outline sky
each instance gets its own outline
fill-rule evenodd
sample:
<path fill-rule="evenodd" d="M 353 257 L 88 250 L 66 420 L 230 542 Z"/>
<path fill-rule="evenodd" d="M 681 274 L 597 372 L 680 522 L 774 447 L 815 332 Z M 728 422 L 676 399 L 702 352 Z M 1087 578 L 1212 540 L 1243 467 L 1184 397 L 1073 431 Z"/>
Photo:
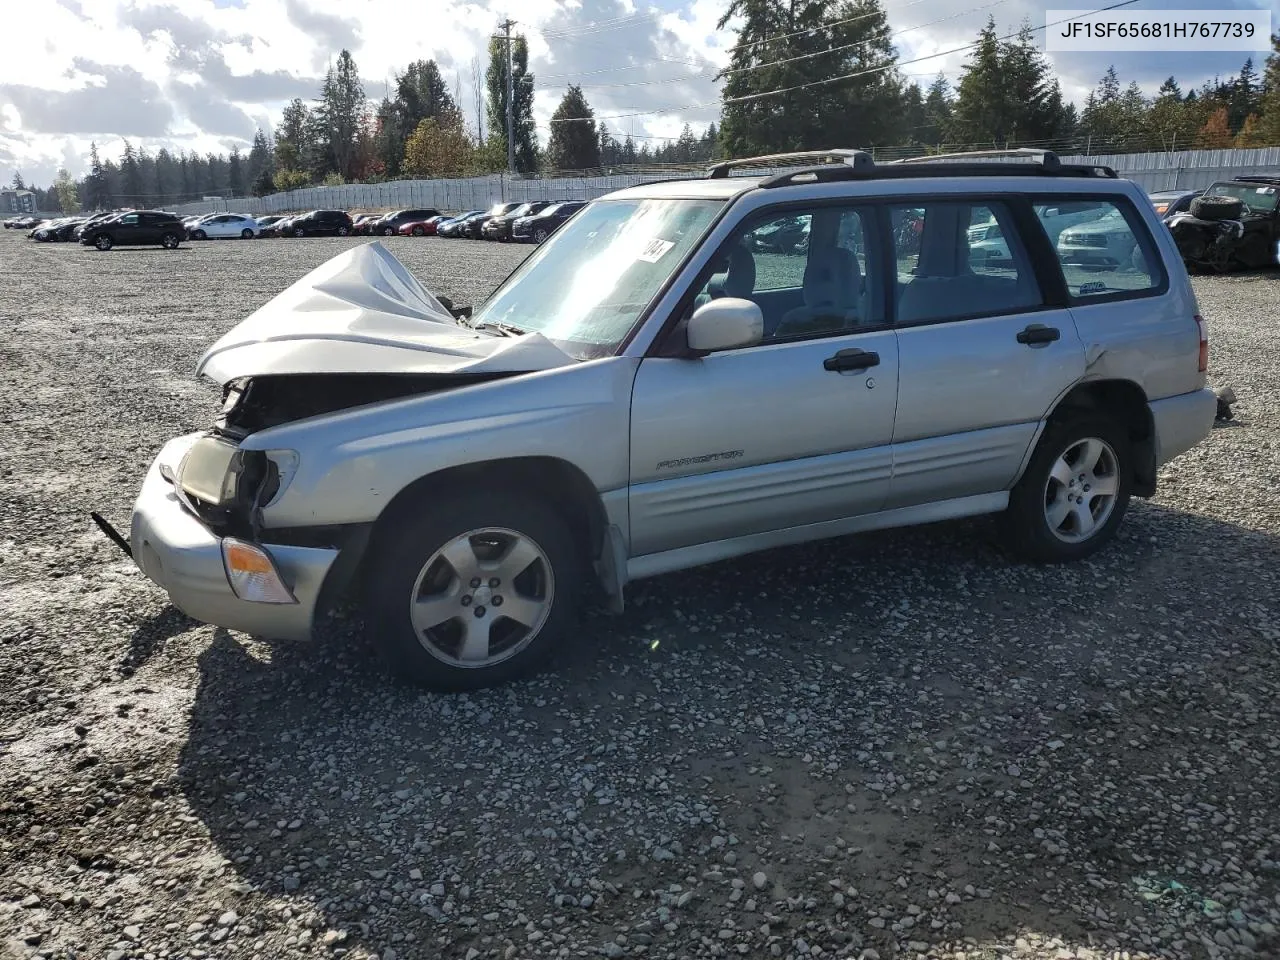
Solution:
<path fill-rule="evenodd" d="M 369 98 L 380 99 L 397 70 L 415 59 L 434 58 L 457 91 L 470 126 L 476 124 L 472 61 L 484 68 L 488 38 L 508 14 L 529 38 L 540 139 L 567 83 L 579 82 L 597 115 L 616 133 L 657 138 L 675 136 L 686 121 L 699 130 L 718 118 L 716 70 L 726 63 L 735 34 L 715 27 L 729 0 L 176 0 L 27 0 L 20 19 L 11 15 L 18 0 L 7 0 L 5 31 L 11 40 L 0 55 L 0 183 L 7 184 L 18 170 L 29 184 L 48 185 L 59 167 L 83 175 L 90 141 L 96 141 L 104 157 L 118 157 L 125 139 L 154 153 L 161 146 L 207 153 L 247 147 L 256 129 L 274 127 L 284 103 L 294 97 L 315 98 L 328 62 L 344 47 L 356 58 Z M 954 82 L 964 66 L 966 52 L 937 55 L 970 42 L 989 16 L 1002 32 L 1013 32 L 1024 17 L 1043 25 L 1046 9 L 1092 7 L 1067 0 L 883 0 L 901 61 L 931 58 L 902 66 L 904 74 L 924 86 L 941 70 Z M 1247 53 L 1071 54 L 1050 57 L 1067 97 L 1079 104 L 1114 59 L 1123 84 L 1135 79 L 1149 94 L 1172 72 L 1185 89 L 1237 73 Z M 1274 28 L 1280 29 L 1280 0 L 1141 0 L 1128 9 L 1271 7 Z M 1260 40 L 1259 70 L 1269 44 Z"/>

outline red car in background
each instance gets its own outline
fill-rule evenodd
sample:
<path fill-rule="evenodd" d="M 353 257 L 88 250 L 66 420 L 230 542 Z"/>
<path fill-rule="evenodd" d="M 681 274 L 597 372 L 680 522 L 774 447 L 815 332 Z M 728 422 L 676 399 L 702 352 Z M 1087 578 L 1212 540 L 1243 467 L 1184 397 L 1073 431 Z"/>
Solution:
<path fill-rule="evenodd" d="M 403 236 L 423 236 L 436 234 L 438 223 L 448 218 L 444 216 L 438 215 L 426 219 L 407 222 L 398 228 L 398 233 Z"/>

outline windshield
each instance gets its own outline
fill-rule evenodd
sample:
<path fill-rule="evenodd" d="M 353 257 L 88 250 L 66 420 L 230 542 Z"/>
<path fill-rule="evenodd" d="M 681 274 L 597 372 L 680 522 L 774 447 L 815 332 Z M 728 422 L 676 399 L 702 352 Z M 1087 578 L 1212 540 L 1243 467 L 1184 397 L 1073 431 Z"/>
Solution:
<path fill-rule="evenodd" d="M 1209 195 L 1234 197 L 1242 201 L 1252 214 L 1268 214 L 1276 209 L 1278 193 L 1276 186 L 1262 184 L 1221 183 L 1213 185 L 1207 192 Z"/>
<path fill-rule="evenodd" d="M 508 325 L 525 332 L 538 331 L 581 360 L 613 354 L 659 291 L 706 232 L 724 205 L 722 200 L 600 200 L 585 207 L 519 268 L 477 312 L 472 322 Z"/>

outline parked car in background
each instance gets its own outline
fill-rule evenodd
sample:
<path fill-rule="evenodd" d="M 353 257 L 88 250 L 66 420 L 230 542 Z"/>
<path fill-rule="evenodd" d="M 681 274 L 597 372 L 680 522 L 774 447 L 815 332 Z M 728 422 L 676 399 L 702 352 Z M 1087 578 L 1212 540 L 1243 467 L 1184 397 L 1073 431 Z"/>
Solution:
<path fill-rule="evenodd" d="M 1064 201 L 1058 203 L 1033 205 L 1034 212 L 1040 220 L 1049 239 L 1056 245 L 1061 233 L 1069 227 L 1095 220 L 1102 216 L 1105 210 L 1094 203 L 1073 203 Z M 975 261 L 1004 262 L 1011 260 L 1011 254 L 1001 226 L 993 217 L 986 221 L 969 227 L 967 232 L 970 259 Z"/>
<path fill-rule="evenodd" d="M 507 241 L 512 238 L 512 226 L 516 219 L 536 214 L 550 206 L 550 202 L 544 201 L 534 201 L 521 204 L 502 216 L 492 217 L 484 222 L 481 232 L 483 239 L 490 240 Z"/>
<path fill-rule="evenodd" d="M 293 218 L 291 215 L 284 215 L 267 226 L 260 228 L 260 236 L 278 237 L 287 235 L 288 228 Z"/>
<path fill-rule="evenodd" d="M 351 218 L 345 211 L 335 210 L 316 210 L 293 218 L 289 221 L 287 229 L 282 235 L 298 237 L 327 235 L 334 236 L 348 236 L 352 231 L 353 224 Z"/>
<path fill-rule="evenodd" d="M 268 215 L 266 216 L 258 217 L 257 220 L 260 235 L 265 234 L 268 229 L 281 220 L 285 219 L 284 215 Z"/>
<path fill-rule="evenodd" d="M 439 216 L 440 212 L 433 208 L 418 208 L 401 210 L 387 214 L 374 222 L 370 227 L 370 233 L 377 235 L 391 236 L 396 234 L 401 226 L 407 223 L 424 221 L 429 218 Z"/>
<path fill-rule="evenodd" d="M 447 219 L 442 215 L 437 215 L 420 221 L 411 221 L 404 224 L 399 228 L 398 233 L 405 236 L 422 236 L 435 235 L 439 223 Z"/>
<path fill-rule="evenodd" d="M 121 215 L 121 212 L 99 212 L 89 217 L 72 229 L 70 239 L 74 241 L 79 241 L 85 229 L 95 224 L 109 220 Z"/>
<path fill-rule="evenodd" d="M 176 249 L 185 238 L 186 232 L 182 220 L 174 214 L 158 211 L 132 211 L 86 227 L 80 234 L 79 243 L 86 245 L 92 245 L 101 250 L 108 250 L 117 245 L 148 245 L 157 244 L 167 249 Z"/>
<path fill-rule="evenodd" d="M 34 215 L 23 215 L 11 218 L 5 221 L 5 227 L 8 229 L 17 229 L 30 230 L 45 222 L 45 218 Z"/>
<path fill-rule="evenodd" d="M 255 219 L 243 214 L 224 213 L 207 216 L 194 225 L 188 228 L 188 236 L 193 240 L 228 238 L 252 239 L 260 235 L 261 227 Z"/>
<path fill-rule="evenodd" d="M 470 239 L 480 239 L 483 235 L 483 226 L 490 219 L 505 216 L 522 204 L 514 202 L 495 204 L 478 219 L 470 219 L 459 228 L 459 235 Z"/>
<path fill-rule="evenodd" d="M 484 214 L 487 215 L 487 211 L 471 210 L 437 223 L 437 235 L 442 237 L 455 238 L 461 236 L 459 232 L 463 223 L 470 218 Z"/>
<path fill-rule="evenodd" d="M 565 201 L 551 204 L 536 213 L 515 219 L 512 224 L 511 236 L 515 241 L 542 243 L 565 223 L 573 214 L 586 205 L 586 201 Z"/>
<path fill-rule="evenodd" d="M 1063 263 L 1096 270 L 1117 270 L 1133 264 L 1138 247 L 1131 224 L 1118 208 L 1113 208 L 1102 216 L 1061 231 L 1056 244 L 1057 253 Z"/>
<path fill-rule="evenodd" d="M 83 217 L 64 217 L 47 221 L 32 230 L 32 238 L 40 242 L 58 242 L 68 240 L 75 227 L 84 221 Z"/>
<path fill-rule="evenodd" d="M 368 235 L 371 227 L 377 220 L 381 219 L 382 214 L 366 214 L 357 215 L 353 217 L 353 226 L 352 233 L 359 235 Z"/>
<path fill-rule="evenodd" d="M 1149 195 L 1158 215 L 1165 220 L 1177 213 L 1189 211 L 1192 201 L 1203 193 L 1202 188 L 1192 190 L 1178 190 L 1157 192 Z"/>

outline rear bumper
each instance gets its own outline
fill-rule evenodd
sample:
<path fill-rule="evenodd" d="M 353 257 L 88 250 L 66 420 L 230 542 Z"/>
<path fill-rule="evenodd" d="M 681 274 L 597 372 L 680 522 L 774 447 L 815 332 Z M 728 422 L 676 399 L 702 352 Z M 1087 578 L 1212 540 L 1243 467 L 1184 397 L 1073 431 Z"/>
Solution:
<path fill-rule="evenodd" d="M 145 575 L 167 592 L 172 604 L 194 619 L 255 635 L 276 639 L 302 640 L 310 636 L 325 579 L 338 556 L 339 550 L 263 544 L 297 600 L 295 604 L 252 603 L 241 600 L 231 591 L 223 565 L 221 540 L 186 508 L 160 470 L 162 463 L 176 473 L 180 461 L 199 434 L 193 434 L 170 441 L 161 451 L 148 472 L 133 511 L 131 527 L 131 547 L 135 561 Z"/>
<path fill-rule="evenodd" d="M 1190 449 L 1206 437 L 1212 430 L 1217 408 L 1217 399 L 1212 389 L 1207 388 L 1150 402 L 1156 441 L 1156 461 L 1158 465 L 1166 463 Z"/>

